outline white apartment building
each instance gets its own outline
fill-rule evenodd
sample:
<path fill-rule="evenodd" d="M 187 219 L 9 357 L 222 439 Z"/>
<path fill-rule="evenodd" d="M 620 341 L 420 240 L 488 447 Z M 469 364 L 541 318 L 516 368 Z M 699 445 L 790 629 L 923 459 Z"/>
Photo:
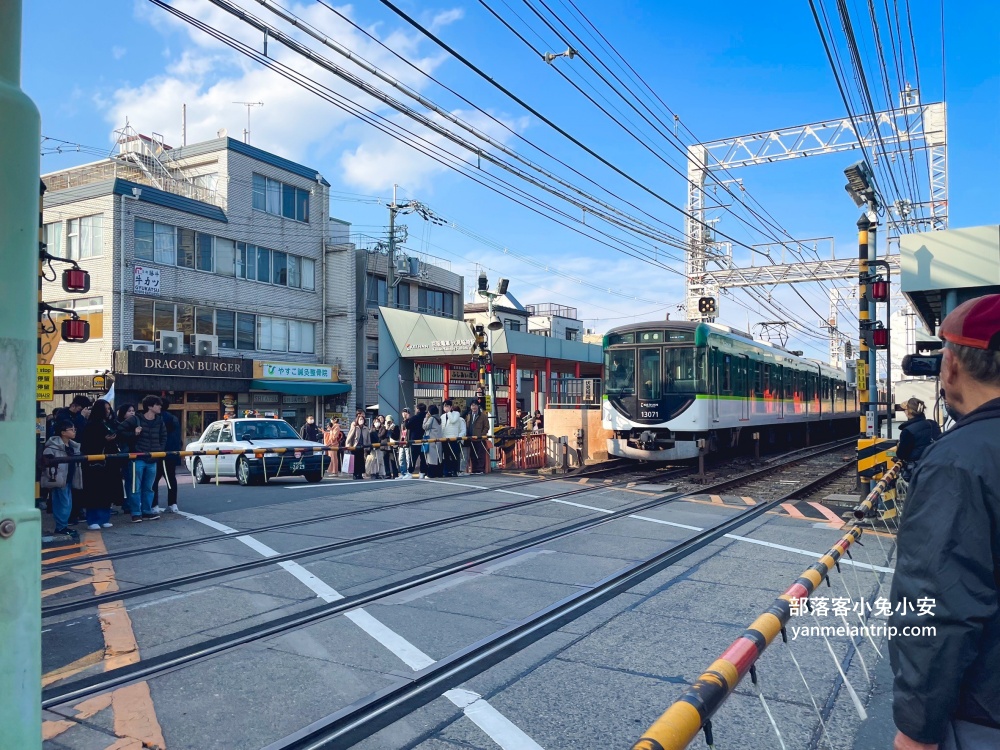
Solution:
<path fill-rule="evenodd" d="M 106 160 L 44 175 L 43 238 L 51 255 L 74 260 L 91 274 L 91 288 L 87 294 L 66 294 L 58 281 L 63 264 L 55 263 L 56 275 L 43 283 L 42 300 L 54 307 L 68 309 L 91 322 L 91 339 L 83 344 L 60 343 L 57 335 L 43 335 L 43 358 L 54 364 L 57 402 L 78 393 L 102 393 L 92 380 L 97 373 L 113 375 L 117 403 L 135 403 L 148 393 L 168 396 L 190 439 L 212 420 L 250 410 L 282 417 L 299 428 L 306 417 L 353 413 L 356 363 L 354 256 L 347 223 L 329 218 L 329 183 L 313 169 L 227 137 L 172 149 L 160 140 L 128 132 L 121 138 L 119 154 Z M 51 313 L 55 323 L 70 313 Z"/>

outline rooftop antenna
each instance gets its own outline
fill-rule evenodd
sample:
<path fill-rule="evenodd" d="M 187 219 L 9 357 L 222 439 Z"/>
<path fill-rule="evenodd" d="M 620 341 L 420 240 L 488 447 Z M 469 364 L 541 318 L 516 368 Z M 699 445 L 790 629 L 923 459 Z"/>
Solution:
<path fill-rule="evenodd" d="M 255 106 L 264 107 L 264 102 L 250 102 L 240 101 L 233 103 L 248 107 L 247 108 L 247 126 L 243 131 L 245 143 L 249 143 L 250 125 L 250 118 L 251 108 Z"/>

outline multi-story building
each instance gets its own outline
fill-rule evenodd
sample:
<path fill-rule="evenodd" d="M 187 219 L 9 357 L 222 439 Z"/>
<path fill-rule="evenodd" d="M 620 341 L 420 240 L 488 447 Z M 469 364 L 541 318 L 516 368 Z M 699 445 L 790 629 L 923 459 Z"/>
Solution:
<path fill-rule="evenodd" d="M 451 271 L 448 261 L 424 254 L 412 255 L 401 249 L 396 251 L 394 268 L 395 286 L 390 305 L 387 283 L 388 256 L 378 251 L 379 245 L 373 238 L 359 237 L 355 243 L 355 271 L 358 326 L 357 331 L 358 372 L 356 382 L 357 398 L 360 408 L 377 407 L 379 382 L 379 306 L 388 307 L 456 320 L 463 320 L 464 277 Z"/>
<path fill-rule="evenodd" d="M 528 332 L 533 334 L 574 341 L 580 341 L 583 328 L 582 321 L 578 320 L 576 308 L 550 303 L 530 304 L 525 307 L 528 314 Z"/>
<path fill-rule="evenodd" d="M 76 261 L 91 274 L 91 291 L 80 296 L 64 293 L 55 275 L 43 284 L 42 297 L 47 304 L 74 312 L 53 313 L 54 319 L 74 313 L 90 321 L 90 340 L 82 344 L 59 343 L 58 336 L 43 336 L 43 357 L 55 366 L 57 397 L 100 390 L 92 381 L 96 373 L 113 375 L 117 403 L 138 401 L 149 392 L 169 396 L 189 438 L 213 419 L 250 410 L 282 416 L 298 427 L 307 414 L 347 413 L 355 406 L 351 386 L 356 376 L 354 254 L 349 241 L 349 225 L 329 218 L 329 183 L 313 169 L 226 137 L 176 148 L 130 131 L 122 133 L 119 153 L 111 159 L 44 175 L 43 236 L 51 255 Z"/>

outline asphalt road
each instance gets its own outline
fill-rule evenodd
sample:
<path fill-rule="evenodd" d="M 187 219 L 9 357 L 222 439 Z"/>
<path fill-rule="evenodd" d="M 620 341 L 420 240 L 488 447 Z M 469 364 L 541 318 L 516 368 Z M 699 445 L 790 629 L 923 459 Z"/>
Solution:
<path fill-rule="evenodd" d="M 518 553 L 287 634 L 249 645 L 83 702 L 46 712 L 46 748 L 157 747 L 198 750 L 263 747 L 532 613 L 741 510 L 725 503 L 676 502 Z M 464 748 L 626 748 L 840 534 L 831 524 L 767 514 L 566 626 L 362 743 L 360 747 L 436 750 Z M 593 491 L 282 563 L 44 620 L 44 666 L 52 684 L 94 674 L 359 592 L 572 522 L 657 496 L 657 488 L 606 488 L 596 481 Z M 181 515 L 84 534 L 84 548 L 48 554 L 79 554 L 80 567 L 45 579 L 46 605 L 453 515 L 583 488 L 576 482 L 489 475 L 438 481 L 328 481 L 316 486 L 294 477 L 244 489 L 233 480 L 193 487 L 188 475 L 178 484 Z M 804 637 L 770 647 L 759 662 L 760 689 L 787 748 L 883 748 L 891 737 L 885 663 L 866 639 L 855 648 L 843 637 Z M 756 689 L 745 679 L 713 721 L 718 748 L 780 748 Z M 887 597 L 889 575 L 876 569 L 885 566 L 892 540 L 866 544 L 857 565 L 831 577 L 830 597 Z M 422 499 L 427 502 L 245 536 L 233 531 Z M 862 722 L 834 664 L 831 649 L 871 718 Z M 139 548 L 149 554 L 87 565 L 89 555 Z M 226 533 L 228 538 L 156 553 L 156 545 Z M 827 722 L 824 740 L 814 702 Z M 840 625 L 840 619 L 828 614 L 821 624 Z"/>

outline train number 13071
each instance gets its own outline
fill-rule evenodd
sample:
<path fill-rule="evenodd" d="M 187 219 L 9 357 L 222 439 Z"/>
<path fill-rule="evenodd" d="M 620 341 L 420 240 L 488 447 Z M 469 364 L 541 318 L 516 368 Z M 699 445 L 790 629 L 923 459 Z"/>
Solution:
<path fill-rule="evenodd" d="M 649 419 L 654 419 L 659 418 L 658 411 L 652 411 L 640 410 L 640 418 Z"/>

